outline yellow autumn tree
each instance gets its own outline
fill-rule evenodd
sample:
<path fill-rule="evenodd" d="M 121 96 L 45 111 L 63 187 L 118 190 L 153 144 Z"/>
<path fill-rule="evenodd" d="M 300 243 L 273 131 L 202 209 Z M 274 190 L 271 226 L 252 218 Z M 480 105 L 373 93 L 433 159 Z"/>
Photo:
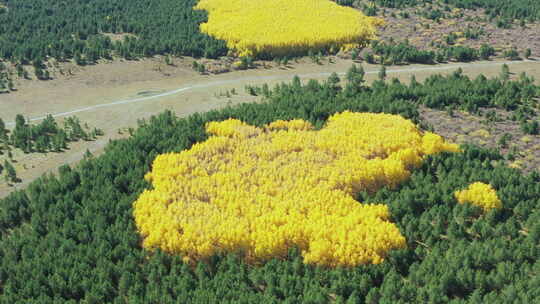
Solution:
<path fill-rule="evenodd" d="M 412 169 L 420 165 L 426 155 L 446 151 L 459 151 L 456 145 L 446 143 L 439 135 L 419 131 L 413 123 L 397 115 L 345 112 L 331 116 L 322 130 L 314 130 L 310 123 L 302 120 L 278 121 L 259 128 L 234 119 L 209 123 L 206 128 L 213 136 L 185 151 L 160 155 L 154 161 L 152 171 L 145 176 L 154 188 L 143 192 L 134 204 L 134 218 L 146 249 L 159 248 L 165 251 L 183 256 L 185 262 L 203 260 L 215 254 L 237 252 L 249 263 L 260 263 L 272 258 L 284 258 L 292 246 L 300 249 L 305 263 L 332 267 L 376 263 L 381 263 L 390 249 L 404 248 L 406 241 L 394 223 L 390 223 L 388 206 L 381 204 L 361 204 L 353 198 L 360 191 L 374 192 L 385 186 L 394 187 L 408 179 Z"/>
<path fill-rule="evenodd" d="M 200 0 L 195 8 L 208 11 L 208 22 L 200 24 L 201 31 L 219 39 L 226 41 L 229 48 L 237 51 L 240 56 L 254 56 L 260 54 L 274 56 L 284 56 L 305 53 L 309 50 L 315 51 L 332 49 L 336 51 L 344 47 L 361 46 L 370 40 L 375 38 L 376 27 L 383 23 L 382 19 L 365 16 L 359 11 L 349 7 L 343 7 L 330 0 Z"/>
<path fill-rule="evenodd" d="M 497 194 L 495 189 L 491 185 L 480 182 L 476 182 L 469 185 L 466 189 L 454 192 L 454 194 L 459 203 L 469 203 L 482 208 L 484 211 L 488 211 L 494 208 L 502 208 L 502 203 Z"/>

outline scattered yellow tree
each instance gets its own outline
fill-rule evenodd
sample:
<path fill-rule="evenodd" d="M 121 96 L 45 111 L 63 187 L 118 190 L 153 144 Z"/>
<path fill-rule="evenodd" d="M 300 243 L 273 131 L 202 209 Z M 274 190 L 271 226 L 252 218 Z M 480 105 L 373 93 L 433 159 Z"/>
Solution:
<path fill-rule="evenodd" d="M 455 192 L 454 194 L 459 203 L 470 203 L 484 209 L 484 211 L 488 211 L 494 208 L 502 208 L 502 203 L 497 194 L 495 189 L 491 185 L 480 182 L 476 182 L 469 185 L 467 189 Z"/>

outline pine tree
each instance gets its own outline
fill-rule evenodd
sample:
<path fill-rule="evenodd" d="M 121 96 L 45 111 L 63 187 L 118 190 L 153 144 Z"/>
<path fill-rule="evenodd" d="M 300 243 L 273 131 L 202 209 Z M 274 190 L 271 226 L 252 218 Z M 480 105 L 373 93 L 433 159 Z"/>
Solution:
<path fill-rule="evenodd" d="M 0 120 L 0 142 L 3 142 L 5 138 L 6 136 L 7 138 L 7 131 L 9 131 L 5 128 L 5 124 L 1 117 Z"/>
<path fill-rule="evenodd" d="M 10 91 L 14 91 L 15 89 L 14 83 L 13 82 L 11 78 L 8 78 L 8 88 Z"/>
<path fill-rule="evenodd" d="M 67 148 L 67 138 L 66 133 L 62 130 L 61 130 L 56 134 L 55 134 L 52 140 L 52 146 L 54 151 L 57 152 L 61 152 L 62 150 Z"/>
<path fill-rule="evenodd" d="M 337 90 L 338 89 L 340 88 L 339 84 L 341 80 L 337 74 L 338 73 L 333 72 L 328 79 L 327 84 L 328 82 L 329 86 Z"/>
<path fill-rule="evenodd" d="M 12 164 L 7 160 L 5 160 L 4 163 L 4 167 L 6 171 L 5 175 L 5 179 L 7 183 L 13 182 L 14 183 L 18 181 L 17 174 L 16 176 L 16 171 Z"/>
<path fill-rule="evenodd" d="M 532 53 L 530 48 L 527 48 L 524 53 L 524 57 L 527 59 L 529 59 L 531 55 L 531 53 Z"/>
<path fill-rule="evenodd" d="M 25 71 L 22 65 L 23 64 L 17 64 L 16 67 L 17 76 L 20 78 L 23 78 L 25 74 Z"/>
<path fill-rule="evenodd" d="M 367 53 L 365 56 L 365 60 L 370 64 L 374 64 L 375 62 L 374 55 L 371 53 Z"/>
<path fill-rule="evenodd" d="M 485 60 L 490 58 L 491 56 L 495 55 L 495 49 L 491 46 L 487 44 L 482 44 L 482 45 L 479 50 L 479 52 L 480 58 Z"/>
<path fill-rule="evenodd" d="M 84 59 L 79 51 L 76 51 L 74 55 L 74 60 L 77 65 L 85 65 L 86 63 Z"/>
<path fill-rule="evenodd" d="M 170 55 L 166 55 L 168 56 L 165 56 L 165 61 L 166 65 L 173 65 L 172 60 Z"/>
<path fill-rule="evenodd" d="M 43 153 L 50 149 L 50 145 L 49 140 L 47 135 L 40 135 L 36 140 L 35 145 L 37 152 L 39 152 Z"/>
<path fill-rule="evenodd" d="M 387 77 L 386 68 L 384 65 L 381 65 L 381 68 L 378 74 L 379 80 L 384 81 L 386 78 Z"/>
<path fill-rule="evenodd" d="M 354 94 L 358 92 L 362 87 L 365 81 L 364 76 L 365 76 L 365 72 L 362 66 L 358 67 L 356 65 L 352 65 L 347 72 L 346 77 L 347 81 L 346 90 L 348 94 Z"/>
<path fill-rule="evenodd" d="M 354 48 L 351 52 L 351 56 L 352 60 L 357 60 L 359 55 L 358 49 Z"/>
<path fill-rule="evenodd" d="M 501 69 L 501 73 L 500 75 L 501 79 L 505 80 L 505 81 L 509 80 L 510 74 L 509 68 L 507 64 L 503 64 L 502 68 Z"/>
<path fill-rule="evenodd" d="M 87 149 L 84 154 L 83 157 L 85 159 L 89 159 L 93 157 L 93 154 L 88 150 L 90 149 Z"/>

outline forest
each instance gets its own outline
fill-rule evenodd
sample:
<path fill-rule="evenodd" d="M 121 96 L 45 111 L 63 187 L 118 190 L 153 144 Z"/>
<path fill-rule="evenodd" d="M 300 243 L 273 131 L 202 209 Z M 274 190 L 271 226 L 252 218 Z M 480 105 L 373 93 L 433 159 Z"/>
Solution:
<path fill-rule="evenodd" d="M 310 52 L 336 53 L 341 49 L 364 46 L 370 41 L 376 38 L 375 34 L 378 27 L 384 22 L 379 18 L 365 16 L 361 11 L 348 7 L 341 6 L 330 0 L 296 0 L 293 5 L 285 0 L 232 0 L 225 3 L 218 0 L 199 0 L 194 9 L 208 11 L 208 22 L 201 24 L 200 30 L 215 38 L 225 40 L 230 50 L 235 52 L 239 57 L 252 56 L 269 59 L 279 57 L 304 55 Z"/>
<path fill-rule="evenodd" d="M 169 0 L 158 1 L 146 0 L 117 0 L 113 1 L 103 0 L 93 1 L 77 0 L 68 2 L 61 0 L 38 0 L 30 2 L 22 0 L 11 0 L 7 2 L 7 9 L 0 10 L 0 57 L 15 63 L 40 65 L 50 57 L 60 61 L 75 59 L 78 64 L 91 64 L 102 58 L 110 58 L 114 54 L 129 59 L 166 53 L 181 56 L 203 57 L 215 58 L 226 54 L 227 50 L 224 42 L 216 40 L 199 32 L 199 24 L 207 19 L 205 12 L 192 9 L 197 0 L 185 0 L 181 1 Z M 104 34 L 126 34 L 130 34 L 119 40 L 113 40 Z"/>
<path fill-rule="evenodd" d="M 439 3 L 450 5 L 460 8 L 471 9 L 481 8 L 486 10 L 486 14 L 492 19 L 501 17 L 507 19 L 522 19 L 532 22 L 540 19 L 540 2 L 533 0 L 441 0 Z M 429 0 L 374 0 L 375 3 L 381 6 L 396 8 L 412 7 L 424 4 L 431 4 L 436 3 L 439 1 Z"/>
<path fill-rule="evenodd" d="M 500 165 L 503 157 L 496 151 L 465 145 L 462 153 L 445 153 L 428 157 L 408 180 L 395 189 L 383 188 L 374 193 L 360 192 L 355 199 L 362 202 L 384 203 L 388 206 L 392 220 L 406 239 L 406 248 L 390 251 L 384 262 L 376 265 L 334 268 L 304 264 L 299 251 L 291 248 L 286 257 L 255 266 L 244 263 L 236 254 L 218 255 L 193 266 L 185 263 L 180 256 L 143 248 L 133 217 L 133 203 L 150 184 L 144 178 L 156 156 L 168 152 L 179 152 L 207 139 L 205 126 L 210 122 L 235 118 L 254 126 L 262 126 L 277 120 L 304 119 L 320 130 L 331 115 L 345 111 L 398 114 L 420 124 L 418 105 L 436 108 L 459 108 L 474 112 L 483 107 L 503 108 L 516 113 L 516 119 L 528 114 L 540 93 L 540 89 L 525 74 L 513 81 L 506 73 L 491 79 L 481 76 L 471 79 L 458 71 L 448 76 L 434 75 L 422 82 L 401 83 L 396 79 L 386 79 L 385 72 L 371 85 L 365 84 L 363 69 L 354 67 L 350 70 L 341 82 L 337 74 L 322 82 L 311 80 L 304 83 L 296 76 L 291 83 L 253 88 L 252 93 L 264 95 L 264 102 L 245 104 L 179 118 L 169 111 L 141 122 L 132 137 L 111 142 L 100 157 L 89 156 L 73 167 L 61 166 L 56 175 L 47 174 L 30 184 L 27 189 L 16 191 L 0 202 L 0 302 L 7 303 L 274 303 L 512 303 L 534 303 L 540 300 L 540 174 L 523 172 Z M 453 192 L 475 182 L 489 183 L 497 192 L 503 207 L 484 213 L 480 207 L 456 202 Z"/>
<path fill-rule="evenodd" d="M 18 77 L 28 77 L 21 65 L 32 65 L 35 69 L 36 78 L 44 80 L 49 79 L 46 62 L 52 58 L 60 62 L 70 60 L 80 65 L 93 64 L 102 59 L 110 59 L 114 56 L 130 59 L 134 59 L 162 54 L 181 56 L 216 58 L 227 55 L 228 49 L 225 41 L 215 39 L 200 31 L 199 25 L 208 21 L 205 10 L 193 10 L 196 0 L 177 1 L 173 0 L 154 1 L 150 0 L 117 0 L 113 1 L 101 0 L 93 1 L 75 0 L 68 3 L 62 0 L 36 0 L 29 4 L 23 0 L 9 0 L 4 8 L 0 9 L 0 58 L 17 65 Z M 509 20 L 518 19 L 533 21 L 540 18 L 540 4 L 534 0 L 521 0 L 517 1 L 503 0 L 445 0 L 441 3 L 464 8 L 485 8 L 488 14 L 493 18 L 501 16 Z M 443 62 L 446 58 L 461 61 L 477 60 L 474 49 L 452 48 L 448 51 L 431 54 L 408 47 L 400 47 L 393 50 L 401 52 L 395 61 L 400 62 L 408 58 L 410 63 L 434 61 Z M 433 3 L 433 0 L 376 0 L 377 5 L 391 7 L 405 7 Z M 0 69 L 0 92 L 11 90 L 9 78 Z M 337 0 L 340 5 L 352 6 L 355 1 L 345 0 Z M 362 10 L 369 15 L 371 7 L 366 7 Z"/>
<path fill-rule="evenodd" d="M 484 44 L 478 49 L 466 46 L 439 46 L 436 51 L 430 50 L 421 50 L 411 44 L 407 40 L 398 43 L 394 41 L 382 42 L 375 41 L 371 44 L 372 48 L 372 52 L 368 52 L 363 56 L 367 63 L 378 63 L 388 65 L 393 65 L 417 63 L 425 64 L 444 63 L 449 61 L 462 62 L 471 62 L 479 59 L 488 60 L 495 55 L 495 49 L 491 46 Z M 516 50 L 512 50 L 503 54 L 506 58 L 513 60 L 517 60 L 521 59 Z M 379 55 L 377 60 L 374 55 Z"/>

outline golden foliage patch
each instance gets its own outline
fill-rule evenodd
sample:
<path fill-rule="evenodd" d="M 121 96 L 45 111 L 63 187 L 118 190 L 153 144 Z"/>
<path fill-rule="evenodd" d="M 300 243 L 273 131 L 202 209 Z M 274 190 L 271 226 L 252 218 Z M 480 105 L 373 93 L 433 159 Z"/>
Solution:
<path fill-rule="evenodd" d="M 360 190 L 373 192 L 385 186 L 394 187 L 409 178 L 411 169 L 419 165 L 425 155 L 446 151 L 458 151 L 458 146 L 446 143 L 438 134 L 420 132 L 413 123 L 397 115 L 345 112 L 331 116 L 322 130 L 314 130 L 310 123 L 302 120 L 276 121 L 262 128 L 254 127 L 234 119 L 206 124 L 207 131 L 214 135 L 185 151 L 160 155 L 155 159 L 152 171 L 145 176 L 153 185 L 153 189 L 144 191 L 134 205 L 134 215 L 137 227 L 144 239 L 143 246 L 182 255 L 185 261 L 198 261 L 219 253 L 238 252 L 248 263 L 259 263 L 269 259 L 286 257 L 289 249 L 296 246 L 300 249 L 305 263 L 334 267 L 382 262 L 389 250 L 403 248 L 406 242 L 397 227 L 389 221 L 389 208 L 382 204 L 361 204 L 353 198 Z"/>
<path fill-rule="evenodd" d="M 480 182 L 476 182 L 469 185 L 467 189 L 455 192 L 454 194 L 459 203 L 470 203 L 484 209 L 484 211 L 488 211 L 494 208 L 502 208 L 502 203 L 497 194 L 495 189 L 491 185 Z"/>
<path fill-rule="evenodd" d="M 343 47 L 349 47 L 363 45 L 371 39 L 375 38 L 376 27 L 384 22 L 380 19 L 366 16 L 356 9 L 341 6 L 330 0 L 200 0 L 195 9 L 206 10 L 209 14 L 207 23 L 203 23 L 200 27 L 201 31 L 221 40 L 225 40 L 229 48 L 237 51 L 240 56 L 251 56 L 261 54 L 273 56 L 284 56 L 305 53 L 309 50 L 314 51 L 332 49 L 336 51 Z"/>

